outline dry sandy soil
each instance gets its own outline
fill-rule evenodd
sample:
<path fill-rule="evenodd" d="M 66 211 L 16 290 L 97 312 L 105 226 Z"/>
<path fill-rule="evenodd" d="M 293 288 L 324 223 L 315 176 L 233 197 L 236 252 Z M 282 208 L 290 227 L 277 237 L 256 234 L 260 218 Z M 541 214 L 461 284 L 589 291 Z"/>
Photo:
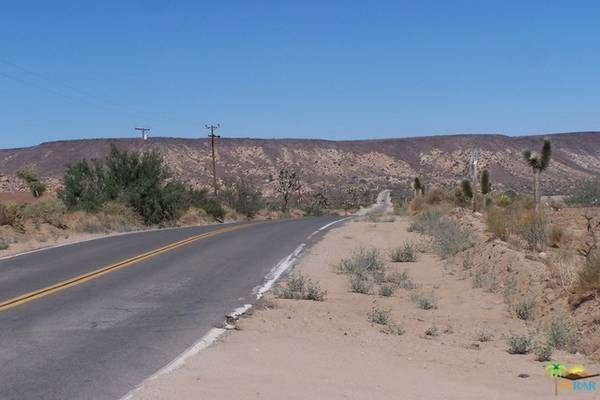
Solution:
<path fill-rule="evenodd" d="M 419 240 L 418 235 L 407 232 L 408 219 L 398 218 L 392 223 L 350 222 L 329 232 L 301 261 L 296 269 L 316 280 L 328 291 L 326 302 L 275 299 L 271 296 L 249 316 L 239 320 L 239 330 L 232 331 L 221 342 L 197 354 L 176 370 L 148 381 L 132 397 L 137 400 L 164 399 L 494 399 L 548 399 L 554 397 L 554 382 L 544 372 L 545 363 L 535 361 L 535 355 L 510 355 L 504 337 L 510 333 L 524 333 L 528 328 L 509 313 L 501 295 L 473 288 L 470 280 L 462 280 L 445 270 L 444 261 L 430 254 L 420 254 L 415 263 L 390 263 L 386 252 L 408 239 Z M 416 290 L 436 293 L 439 308 L 432 310 L 420 310 L 411 300 L 410 291 L 398 289 L 392 298 L 351 293 L 347 278 L 336 271 L 335 265 L 359 247 L 382 249 L 391 268 L 401 271 L 406 269 L 418 286 Z M 400 336 L 383 333 L 380 326 L 368 322 L 367 314 L 374 305 L 391 309 L 395 321 L 406 330 Z M 600 371 L 600 367 L 581 356 L 558 352 L 554 358 L 569 364 L 584 364 L 591 372 Z M 599 393 L 574 393 L 566 389 L 558 395 L 563 398 L 598 398 Z M 493 341 L 479 342 L 474 337 L 484 327 L 494 334 Z M 426 336 L 425 331 L 434 325 L 440 331 L 438 336 Z"/>

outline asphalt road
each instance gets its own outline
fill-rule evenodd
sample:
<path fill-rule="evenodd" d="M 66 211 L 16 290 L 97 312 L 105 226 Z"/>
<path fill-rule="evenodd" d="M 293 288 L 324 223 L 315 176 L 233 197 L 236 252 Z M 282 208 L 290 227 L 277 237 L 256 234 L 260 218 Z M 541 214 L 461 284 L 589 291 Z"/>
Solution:
<path fill-rule="evenodd" d="M 363 216 L 369 214 L 381 214 L 393 211 L 393 205 L 391 199 L 391 190 L 386 189 L 380 192 L 376 198 L 376 202 L 368 208 L 362 208 L 355 214 Z"/>
<path fill-rule="evenodd" d="M 173 359 L 215 326 L 220 326 L 225 315 L 244 304 L 253 302 L 252 290 L 263 282 L 265 277 L 274 266 L 303 242 L 308 246 L 318 240 L 326 229 L 311 236 L 316 230 L 339 218 L 319 217 L 301 219 L 163 230 L 111 237 L 36 252 L 0 261 L 0 399 L 70 399 L 118 399 Z M 194 241 L 146 257 L 136 262 L 114 265 L 121 261 L 185 239 L 196 236 Z M 94 275 L 89 273 L 112 265 L 113 269 Z M 38 290 L 50 287 L 54 289 L 42 293 Z M 212 231 L 210 236 L 196 237 Z M 230 227 L 236 230 L 219 232 Z M 74 276 L 82 279 L 70 281 Z"/>

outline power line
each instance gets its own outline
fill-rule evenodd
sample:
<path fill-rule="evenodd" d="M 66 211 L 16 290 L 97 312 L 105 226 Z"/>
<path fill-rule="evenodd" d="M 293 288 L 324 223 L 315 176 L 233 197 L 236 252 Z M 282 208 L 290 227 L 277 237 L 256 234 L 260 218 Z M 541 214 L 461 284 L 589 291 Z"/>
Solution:
<path fill-rule="evenodd" d="M 195 123 L 178 117 L 165 114 L 161 112 L 157 113 L 125 106 L 106 99 L 98 99 L 96 95 L 92 93 L 78 88 L 69 84 L 47 76 L 38 72 L 22 66 L 6 59 L 0 57 L 0 63 L 9 66 L 9 67 L 50 84 L 68 90 L 60 90 L 25 79 L 0 71 L 0 75 L 20 83 L 34 87 L 75 102 L 81 102 L 87 105 L 105 110 L 106 111 L 123 113 L 132 116 L 149 115 L 166 119 L 174 120 L 190 124 Z"/>

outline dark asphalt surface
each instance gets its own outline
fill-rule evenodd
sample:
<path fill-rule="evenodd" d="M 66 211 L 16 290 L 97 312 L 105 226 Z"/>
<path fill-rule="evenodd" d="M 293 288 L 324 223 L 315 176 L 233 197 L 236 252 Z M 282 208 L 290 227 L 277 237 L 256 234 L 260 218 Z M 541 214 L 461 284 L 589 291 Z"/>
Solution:
<path fill-rule="evenodd" d="M 307 241 L 308 236 L 317 229 L 339 218 L 320 217 L 261 223 L 200 240 L 61 291 L 0 312 L 0 399 L 70 399 L 118 399 L 176 357 L 213 327 L 221 325 L 225 315 L 244 304 L 253 302 L 252 290 L 263 282 L 269 271 L 300 244 L 305 243 L 309 246 L 321 237 L 325 230 Z M 219 225 L 147 232 L 106 238 L 50 249 L 0 261 L 0 302 L 195 235 L 224 227 Z"/>

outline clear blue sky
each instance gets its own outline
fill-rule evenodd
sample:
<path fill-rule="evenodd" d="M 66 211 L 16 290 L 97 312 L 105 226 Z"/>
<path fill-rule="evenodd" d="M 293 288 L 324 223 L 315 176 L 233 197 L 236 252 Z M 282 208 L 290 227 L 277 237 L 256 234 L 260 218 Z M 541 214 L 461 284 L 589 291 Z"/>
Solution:
<path fill-rule="evenodd" d="M 521 134 L 600 129 L 600 2 L 573 1 L 370 1 L 147 1 L 6 1 L 0 4 L 0 148 L 30 145 L 43 141 L 72 138 L 133 136 L 136 124 L 152 127 L 152 135 L 190 137 L 205 136 L 204 123 L 220 122 L 224 136 L 261 137 L 305 137 L 339 139 L 395 137 L 450 133 L 490 133 Z"/>

